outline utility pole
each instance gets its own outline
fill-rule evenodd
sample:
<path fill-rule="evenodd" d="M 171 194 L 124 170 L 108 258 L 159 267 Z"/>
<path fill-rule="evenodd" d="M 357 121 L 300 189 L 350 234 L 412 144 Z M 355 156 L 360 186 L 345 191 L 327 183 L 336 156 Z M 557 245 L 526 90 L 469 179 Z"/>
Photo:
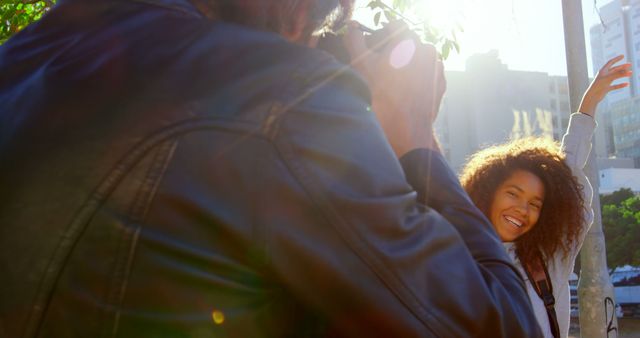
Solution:
<path fill-rule="evenodd" d="M 618 329 L 615 306 L 613 287 L 610 280 L 606 263 L 606 251 L 601 219 L 599 193 L 599 180 L 597 166 L 594 153 L 596 148 L 592 146 L 592 150 L 585 168 L 585 172 L 593 188 L 594 193 L 592 206 L 594 211 L 594 222 L 584 241 L 581 253 L 581 271 L 578 286 L 580 330 L 581 338 L 614 338 L 618 336 Z M 562 6 L 567 68 L 571 111 L 577 111 L 583 94 L 589 83 L 586 59 L 586 53 L 581 0 L 562 0 Z"/>

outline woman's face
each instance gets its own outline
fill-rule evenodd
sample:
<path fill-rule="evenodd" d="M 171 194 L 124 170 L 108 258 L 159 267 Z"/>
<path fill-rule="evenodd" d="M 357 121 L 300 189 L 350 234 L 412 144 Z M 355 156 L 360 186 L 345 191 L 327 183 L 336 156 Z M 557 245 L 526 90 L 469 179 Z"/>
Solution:
<path fill-rule="evenodd" d="M 544 197 L 545 191 L 543 183 L 538 177 L 529 171 L 521 170 L 516 170 L 503 182 L 498 187 L 494 195 L 490 210 L 490 220 L 502 241 L 505 242 L 512 242 L 533 228 L 537 222 L 544 202 Z"/>

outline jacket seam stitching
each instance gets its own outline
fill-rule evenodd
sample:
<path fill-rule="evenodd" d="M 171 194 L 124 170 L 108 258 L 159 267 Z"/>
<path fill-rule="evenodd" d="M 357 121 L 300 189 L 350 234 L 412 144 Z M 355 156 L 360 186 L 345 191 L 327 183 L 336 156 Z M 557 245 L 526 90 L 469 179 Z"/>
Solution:
<path fill-rule="evenodd" d="M 157 144 L 158 149 L 156 154 L 151 154 L 152 158 L 141 183 L 129 208 L 126 223 L 131 225 L 131 228 L 125 228 L 119 246 L 124 246 L 117 251 L 129 248 L 124 252 L 119 254 L 114 268 L 112 284 L 110 288 L 107 303 L 113 310 L 113 321 L 109 335 L 115 337 L 118 328 L 122 303 L 125 297 L 128 280 L 136 250 L 138 240 L 141 229 L 140 223 L 146 215 L 149 207 L 155 196 L 159 184 L 162 180 L 167 167 L 171 161 L 174 152 L 178 143 L 177 139 L 180 135 Z M 140 161 L 144 160 L 145 156 L 141 156 Z"/>
<path fill-rule="evenodd" d="M 414 313 L 419 320 L 425 324 L 425 327 L 440 337 L 432 326 L 442 327 L 437 322 L 436 317 L 427 310 L 413 293 L 396 274 L 383 263 L 378 256 L 369 249 L 366 244 L 355 231 L 348 230 L 349 226 L 343 226 L 347 223 L 333 207 L 331 203 L 319 193 L 314 193 L 316 189 L 312 188 L 316 185 L 313 179 L 299 163 L 295 160 L 293 155 L 286 155 L 294 152 L 290 149 L 286 149 L 288 145 L 282 143 L 282 147 L 276 147 L 284 164 L 288 167 L 291 175 L 303 189 L 312 202 L 324 216 L 347 245 L 380 279 L 402 303 L 406 305 L 409 311 Z M 287 161 L 288 157 L 292 160 Z"/>
<path fill-rule="evenodd" d="M 119 159 L 82 203 L 68 223 L 49 260 L 41 278 L 31 305 L 31 309 L 27 315 L 22 337 L 33 337 L 37 335 L 59 278 L 66 262 L 94 214 L 111 194 L 120 182 L 136 163 L 156 145 L 171 138 L 194 131 L 212 129 L 227 129 L 232 130 L 241 126 L 249 129 L 250 135 L 265 138 L 256 128 L 257 124 L 230 119 L 211 117 L 183 119 L 171 125 L 160 129 L 146 137 L 141 141 L 133 146 L 125 153 Z"/>

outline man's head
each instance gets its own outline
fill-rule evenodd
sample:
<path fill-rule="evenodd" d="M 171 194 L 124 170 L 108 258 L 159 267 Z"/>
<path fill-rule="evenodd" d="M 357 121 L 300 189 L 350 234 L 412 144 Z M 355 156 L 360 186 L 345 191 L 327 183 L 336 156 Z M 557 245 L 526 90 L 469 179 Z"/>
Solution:
<path fill-rule="evenodd" d="M 343 22 L 351 16 L 354 0 L 205 0 L 211 7 L 214 17 L 226 21 L 238 23 L 259 29 L 272 31 L 280 34 L 292 41 L 301 42 L 306 42 L 313 33 L 334 29 L 341 26 Z"/>

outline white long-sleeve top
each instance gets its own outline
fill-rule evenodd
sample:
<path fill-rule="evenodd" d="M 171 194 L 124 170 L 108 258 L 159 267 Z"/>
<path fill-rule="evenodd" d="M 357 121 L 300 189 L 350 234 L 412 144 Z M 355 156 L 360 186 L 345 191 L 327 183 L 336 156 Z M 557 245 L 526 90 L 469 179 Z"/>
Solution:
<path fill-rule="evenodd" d="M 583 186 L 584 212 L 584 220 L 581 235 L 566 258 L 559 252 L 546 262 L 553 289 L 555 300 L 555 308 L 561 337 L 567 337 L 568 333 L 570 317 L 570 294 L 568 282 L 574 267 L 574 261 L 586 235 L 593 221 L 593 212 L 592 207 L 593 189 L 583 170 L 591 150 L 591 140 L 596 124 L 591 116 L 580 113 L 571 114 L 569 125 L 562 141 L 562 148 L 566 155 L 566 162 L 579 182 Z M 544 304 L 535 291 L 515 254 L 515 246 L 511 243 L 505 243 L 506 248 L 525 280 L 527 291 L 533 306 L 536 317 L 545 337 L 553 338 Z"/>

